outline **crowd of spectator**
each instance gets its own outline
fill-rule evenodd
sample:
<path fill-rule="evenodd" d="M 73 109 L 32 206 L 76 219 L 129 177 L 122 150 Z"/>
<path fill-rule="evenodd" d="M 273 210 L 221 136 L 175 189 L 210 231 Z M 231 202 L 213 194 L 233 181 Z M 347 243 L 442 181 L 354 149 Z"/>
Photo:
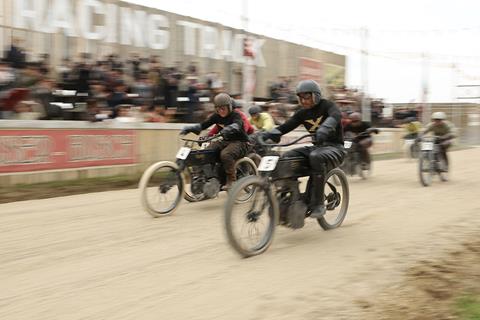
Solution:
<path fill-rule="evenodd" d="M 82 54 L 76 62 L 65 58 L 56 68 L 49 65 L 49 55 L 43 55 L 35 62 L 27 61 L 25 52 L 15 39 L 11 47 L 5 52 L 4 57 L 0 62 L 0 119 L 56 119 L 102 121 L 113 119 L 117 121 L 172 122 L 196 122 L 206 115 L 202 101 L 208 101 L 217 93 L 223 91 L 224 83 L 216 72 L 200 75 L 194 62 L 183 69 L 180 63 L 171 67 L 164 67 L 157 56 L 141 57 L 137 54 L 132 54 L 127 60 L 122 60 L 114 53 L 94 62 L 88 54 Z"/>
<path fill-rule="evenodd" d="M 0 62 L 0 119 L 39 119 L 129 122 L 199 122 L 206 118 L 213 110 L 211 103 L 213 96 L 224 90 L 225 85 L 217 72 L 199 74 L 196 64 L 191 61 L 185 68 L 179 61 L 175 66 L 165 67 L 157 56 L 143 57 L 133 52 L 128 59 L 121 60 L 115 53 L 95 61 L 87 54 L 82 54 L 75 62 L 65 58 L 58 66 L 51 66 L 49 54 L 44 54 L 34 62 L 28 60 L 19 40 L 15 38 Z M 263 110 L 271 114 L 277 124 L 283 123 L 295 111 L 297 100 L 294 92 L 297 78 L 282 76 L 269 84 L 269 97 L 264 97 L 263 101 L 258 103 Z M 361 112 L 361 107 L 364 97 L 362 91 L 343 87 L 327 87 L 324 95 L 335 102 L 346 117 L 352 112 Z M 384 100 L 367 98 L 371 110 L 372 126 L 395 126 L 407 117 L 418 117 L 418 111 L 398 109 L 391 116 L 385 119 Z M 240 101 L 241 96 L 233 96 Z"/>

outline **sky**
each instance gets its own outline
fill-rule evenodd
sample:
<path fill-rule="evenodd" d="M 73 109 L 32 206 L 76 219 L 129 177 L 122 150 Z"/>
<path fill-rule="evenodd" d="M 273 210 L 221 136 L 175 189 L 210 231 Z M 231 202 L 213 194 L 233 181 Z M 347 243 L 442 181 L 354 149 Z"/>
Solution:
<path fill-rule="evenodd" d="M 248 18 L 246 29 L 250 32 L 347 55 L 346 84 L 351 87 L 364 88 L 371 96 L 384 99 L 388 102 L 422 102 L 424 88 L 428 88 L 427 102 L 453 102 L 472 94 L 464 89 L 459 89 L 457 85 L 480 85 L 480 22 L 478 18 L 480 11 L 480 1 L 470 0 L 445 1 L 423 0 L 383 1 L 379 0 L 347 0 L 317 1 L 299 0 L 292 1 L 270 0 L 204 0 L 200 1 L 190 0 L 167 1 L 163 0 L 128 0 L 131 2 L 204 20 L 217 22 L 227 26 L 242 29 L 245 25 L 242 16 L 245 11 Z M 361 55 L 362 46 L 369 51 L 365 62 Z M 478 102 L 474 99 L 461 101 Z"/>

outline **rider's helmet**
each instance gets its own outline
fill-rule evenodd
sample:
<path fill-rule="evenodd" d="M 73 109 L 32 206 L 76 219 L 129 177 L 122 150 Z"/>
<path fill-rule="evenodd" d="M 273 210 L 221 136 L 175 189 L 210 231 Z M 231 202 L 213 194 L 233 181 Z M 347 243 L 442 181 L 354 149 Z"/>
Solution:
<path fill-rule="evenodd" d="M 361 121 L 361 114 L 357 112 L 354 112 L 349 115 L 349 118 L 352 122 Z"/>
<path fill-rule="evenodd" d="M 435 112 L 431 115 L 431 119 L 434 120 L 446 120 L 446 114 L 443 112 Z"/>
<path fill-rule="evenodd" d="M 258 114 L 262 111 L 260 107 L 255 105 L 251 107 L 250 107 L 248 111 L 251 116 Z"/>
<path fill-rule="evenodd" d="M 228 106 L 229 113 L 230 111 L 231 113 L 233 106 L 233 100 L 228 94 L 224 93 L 218 93 L 214 98 L 214 104 L 215 108 L 221 107 L 224 106 Z"/>
<path fill-rule="evenodd" d="M 298 84 L 296 88 L 296 93 L 297 97 L 300 93 L 312 93 L 313 100 L 314 104 L 316 104 L 320 102 L 321 98 L 321 92 L 320 87 L 316 81 L 312 80 L 303 80 L 298 83 Z"/>

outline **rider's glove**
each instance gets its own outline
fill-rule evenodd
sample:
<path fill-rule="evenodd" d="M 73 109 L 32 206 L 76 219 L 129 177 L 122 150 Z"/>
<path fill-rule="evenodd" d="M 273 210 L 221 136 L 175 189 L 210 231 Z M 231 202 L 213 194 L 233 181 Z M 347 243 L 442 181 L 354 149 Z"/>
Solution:
<path fill-rule="evenodd" d="M 271 140 L 276 143 L 280 142 L 281 136 L 284 134 L 276 128 L 272 129 L 273 130 L 262 132 L 258 135 L 261 136 L 264 142 L 267 140 Z"/>
<path fill-rule="evenodd" d="M 181 130 L 180 135 L 185 135 L 191 132 L 192 132 L 198 135 L 201 131 L 202 129 L 200 124 L 194 124 L 196 125 L 192 125 L 186 126 Z"/>
<path fill-rule="evenodd" d="M 327 140 L 329 133 L 329 129 L 325 127 L 321 126 L 317 129 L 317 130 L 315 134 L 316 142 L 316 144 L 321 144 Z"/>
<path fill-rule="evenodd" d="M 236 123 L 234 123 L 227 126 L 226 126 L 220 131 L 220 135 L 225 139 L 229 139 L 240 131 L 240 126 Z"/>

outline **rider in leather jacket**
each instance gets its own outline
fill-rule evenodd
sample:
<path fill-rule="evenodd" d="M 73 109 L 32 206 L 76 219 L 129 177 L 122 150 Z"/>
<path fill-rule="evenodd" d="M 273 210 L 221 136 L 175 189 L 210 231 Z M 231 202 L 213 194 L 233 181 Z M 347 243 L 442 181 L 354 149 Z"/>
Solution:
<path fill-rule="evenodd" d="M 241 115 L 237 112 L 233 112 L 233 100 L 227 93 L 218 93 L 214 99 L 214 103 L 216 112 L 203 122 L 198 124 L 185 126 L 181 132 L 182 135 L 192 132 L 198 134 L 203 130 L 215 124 L 221 128 L 220 133 L 224 140 L 214 142 L 209 145 L 208 149 L 216 150 L 220 152 L 220 156 L 227 178 L 227 182 L 226 186 L 228 189 L 236 179 L 235 162 L 246 155 L 248 148 L 248 138 L 244 128 L 244 124 Z"/>
<path fill-rule="evenodd" d="M 262 134 L 264 139 L 270 139 L 274 141 L 279 141 L 281 136 L 295 129 L 302 124 L 308 132 L 315 134 L 314 141 L 314 145 L 301 147 L 286 152 L 282 157 L 304 157 L 308 162 L 313 171 L 312 178 L 312 197 L 310 202 L 311 218 L 319 218 L 326 213 L 326 208 L 324 202 L 324 190 L 325 178 L 328 171 L 340 165 L 343 161 L 346 153 L 343 144 L 343 134 L 341 124 L 341 112 L 333 102 L 322 98 L 319 85 L 314 80 L 305 80 L 298 83 L 296 90 L 296 94 L 301 107 L 294 115 L 281 125 L 273 129 Z"/>

